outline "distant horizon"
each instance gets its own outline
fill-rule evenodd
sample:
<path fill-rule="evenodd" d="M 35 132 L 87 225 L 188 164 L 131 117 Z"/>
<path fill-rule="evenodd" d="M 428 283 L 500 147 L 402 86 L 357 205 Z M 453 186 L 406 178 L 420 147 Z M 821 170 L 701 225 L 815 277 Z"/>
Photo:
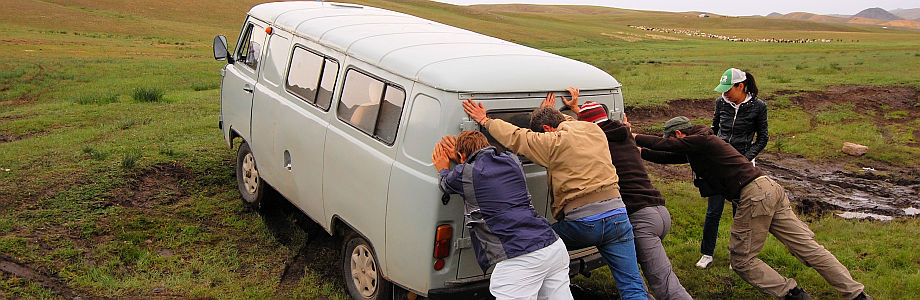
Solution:
<path fill-rule="evenodd" d="M 869 1 L 841 1 L 819 0 L 811 1 L 789 0 L 778 0 L 771 3 L 745 2 L 731 3 L 709 0 L 690 1 L 668 0 L 632 1 L 608 0 L 500 0 L 431 0 L 437 2 L 460 5 L 495 4 L 525 4 L 548 5 L 586 5 L 638 10 L 677 12 L 702 12 L 730 16 L 742 16 L 759 15 L 764 16 L 774 12 L 782 14 L 797 12 L 802 12 L 825 15 L 854 15 L 866 9 L 878 7 L 890 12 L 894 10 L 920 8 L 920 4 L 915 1 L 895 0 Z"/>

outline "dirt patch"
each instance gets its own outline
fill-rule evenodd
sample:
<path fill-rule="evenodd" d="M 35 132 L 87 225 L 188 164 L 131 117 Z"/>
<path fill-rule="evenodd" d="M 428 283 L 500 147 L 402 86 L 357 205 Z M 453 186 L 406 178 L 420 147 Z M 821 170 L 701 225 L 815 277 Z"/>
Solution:
<path fill-rule="evenodd" d="M 113 202 L 118 205 L 125 206 L 147 208 L 157 205 L 172 204 L 179 200 L 186 193 L 181 184 L 192 179 L 192 171 L 186 166 L 175 163 L 160 163 L 139 172 L 129 177 L 125 186 L 120 188 L 116 188 L 113 192 L 114 198 Z"/>
<path fill-rule="evenodd" d="M 762 153 L 758 158 L 758 166 L 786 187 L 791 198 L 801 212 L 810 215 L 819 215 L 835 211 L 860 212 L 855 217 L 895 217 L 916 216 L 920 205 L 920 168 L 892 164 L 876 161 L 869 162 L 850 157 L 840 158 L 833 162 L 815 163 L 795 155 L 771 153 Z M 825 91 L 807 91 L 784 90 L 771 93 L 773 95 L 794 95 L 789 99 L 793 105 L 800 106 L 805 112 L 817 112 L 838 104 L 852 104 L 859 113 L 871 111 L 877 124 L 885 125 L 910 123 L 920 117 L 920 91 L 911 86 L 831 86 Z M 674 116 L 683 115 L 692 119 L 711 118 L 714 104 L 712 99 L 683 99 L 668 102 L 664 107 L 626 107 L 626 113 L 638 133 L 659 134 L 661 124 Z M 656 177 L 668 180 L 691 180 L 692 175 L 688 166 L 659 165 L 646 163 L 649 173 Z M 907 111 L 907 115 L 897 118 L 885 118 L 886 112 Z M 913 130 L 915 141 L 920 141 L 920 130 Z M 768 94 L 764 99 L 769 103 L 770 99 Z"/>
<path fill-rule="evenodd" d="M 33 133 L 20 135 L 11 134 L 7 135 L 0 135 L 0 143 L 4 143 L 17 141 L 25 139 L 27 139 L 39 136 L 46 134 L 45 130 Z"/>
<path fill-rule="evenodd" d="M 713 114 L 715 103 L 713 99 L 681 99 L 669 101 L 665 106 L 643 107 L 626 107 L 625 112 L 631 124 L 638 129 L 637 132 L 649 134 L 661 134 L 655 132 L 661 130 L 660 126 L 666 121 L 671 118 L 682 115 L 692 119 L 706 118 L 711 119 Z"/>
<path fill-rule="evenodd" d="M 878 111 L 882 112 L 899 110 L 912 111 L 919 110 L 916 106 L 920 92 L 916 88 L 908 86 L 831 86 L 825 91 L 801 93 L 791 98 L 792 103 L 801 107 L 806 111 L 815 111 L 833 104 L 852 103 L 859 109 L 863 111 Z"/>
<path fill-rule="evenodd" d="M 100 297 L 83 293 L 78 294 L 61 280 L 46 274 L 38 270 L 34 269 L 23 263 L 13 258 L 4 255 L 0 255 L 0 271 L 16 277 L 26 279 L 35 283 L 52 291 L 59 296 L 69 299 L 102 299 Z"/>

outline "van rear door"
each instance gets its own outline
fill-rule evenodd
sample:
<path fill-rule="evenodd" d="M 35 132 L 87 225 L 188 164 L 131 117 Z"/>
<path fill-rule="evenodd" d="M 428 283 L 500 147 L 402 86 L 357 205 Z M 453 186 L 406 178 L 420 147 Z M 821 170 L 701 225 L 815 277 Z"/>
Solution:
<path fill-rule="evenodd" d="M 495 119 L 501 119 L 523 128 L 529 128 L 529 124 L 531 112 L 540 105 L 546 96 L 546 92 L 537 92 L 533 93 L 495 94 L 461 94 L 459 99 L 464 100 L 469 98 L 482 103 L 486 107 L 488 117 Z M 550 224 L 556 222 L 552 215 L 551 202 L 552 196 L 547 184 L 546 169 L 521 156 L 528 188 L 535 210 L 549 220 Z M 462 247 L 468 243 L 469 235 L 468 230 L 464 227 L 461 235 L 460 250 L 460 264 L 458 270 L 458 279 L 478 279 L 486 276 L 478 266 L 472 247 Z M 581 91 L 579 102 L 592 101 L 600 103 L 606 107 L 613 119 L 621 119 L 622 111 L 622 101 L 617 102 L 619 90 L 603 90 L 599 91 Z M 484 128 L 479 127 L 479 130 L 486 134 L 491 144 L 501 149 L 506 149 L 492 138 Z M 572 112 L 566 108 L 561 112 L 574 116 Z M 563 107 L 561 100 L 557 100 L 556 108 Z M 556 92 L 556 95 L 563 95 L 568 96 L 568 92 Z M 570 251 L 571 254 L 578 251 Z"/>

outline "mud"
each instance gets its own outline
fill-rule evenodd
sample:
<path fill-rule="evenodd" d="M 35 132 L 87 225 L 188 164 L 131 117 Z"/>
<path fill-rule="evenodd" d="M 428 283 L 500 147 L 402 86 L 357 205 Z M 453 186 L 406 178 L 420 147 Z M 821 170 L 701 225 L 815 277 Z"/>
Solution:
<path fill-rule="evenodd" d="M 192 179 L 192 171 L 186 166 L 174 163 L 160 163 L 138 172 L 128 177 L 125 186 L 115 189 L 113 193 L 113 204 L 122 206 L 148 208 L 158 205 L 165 205 L 172 204 L 178 201 L 186 192 L 182 184 Z"/>
<path fill-rule="evenodd" d="M 889 166 L 865 167 L 857 171 L 849 171 L 838 163 L 830 163 L 814 164 L 802 158 L 790 155 L 766 153 L 759 156 L 757 160 L 759 167 L 770 175 L 785 187 L 792 201 L 798 203 L 797 209 L 805 215 L 820 215 L 829 211 L 842 211 L 841 216 L 851 218 L 871 218 L 881 220 L 888 220 L 892 218 L 912 216 L 917 214 L 909 214 L 920 207 L 920 182 L 917 178 L 917 170 L 894 169 Z"/>
<path fill-rule="evenodd" d="M 4 255 L 0 255 L 0 271 L 13 276 L 28 280 L 52 291 L 56 294 L 67 299 L 104 299 L 94 295 L 83 293 L 77 293 L 60 279 L 53 277 L 31 267 L 13 258 Z"/>
<path fill-rule="evenodd" d="M 920 215 L 920 168 L 912 166 L 898 166 L 883 162 L 847 157 L 840 158 L 833 162 L 815 163 L 795 155 L 763 152 L 757 157 L 758 166 L 787 188 L 788 193 L 798 210 L 807 215 L 819 215 L 834 213 L 846 218 L 869 218 L 883 220 Z M 920 117 L 920 91 L 913 87 L 859 86 L 831 86 L 825 91 L 778 91 L 762 97 L 769 103 L 774 95 L 793 95 L 790 102 L 808 112 L 816 112 L 837 104 L 852 104 L 860 114 L 869 116 L 882 125 L 910 123 Z M 714 103 L 712 99 L 684 99 L 668 102 L 667 106 L 646 108 L 626 108 L 626 113 L 637 132 L 657 135 L 663 122 L 674 116 L 683 115 L 693 119 L 711 119 Z M 659 165 L 648 163 L 647 167 L 652 175 L 667 180 L 691 180 L 692 175 L 688 166 Z M 885 114 L 892 111 L 908 111 L 907 115 L 901 118 L 886 118 Z M 920 141 L 920 130 L 914 130 L 915 141 Z M 866 114 L 862 112 L 876 112 L 873 114 Z"/>
<path fill-rule="evenodd" d="M 297 249 L 287 263 L 280 277 L 278 287 L 275 293 L 275 299 L 284 299 L 299 286 L 301 279 L 309 274 L 317 278 L 323 278 L 344 289 L 344 282 L 340 267 L 341 263 L 341 240 L 328 234 L 321 226 L 313 221 L 295 206 L 276 193 L 272 193 L 271 197 L 263 206 L 259 213 L 277 241 L 288 248 Z"/>

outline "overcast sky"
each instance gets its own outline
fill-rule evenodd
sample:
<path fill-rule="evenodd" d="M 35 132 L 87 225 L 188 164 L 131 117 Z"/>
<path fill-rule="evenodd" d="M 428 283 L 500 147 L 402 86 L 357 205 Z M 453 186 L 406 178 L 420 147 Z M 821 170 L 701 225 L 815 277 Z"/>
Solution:
<path fill-rule="evenodd" d="M 807 12 L 821 14 L 836 14 L 853 15 L 866 8 L 879 7 L 889 10 L 900 8 L 920 8 L 920 1 L 914 0 L 878 0 L 874 1 L 854 0 L 786 0 L 761 1 L 755 0 L 740 1 L 694 0 L 634 0 L 630 1 L 622 0 L 468 0 L 434 0 L 440 2 L 462 5 L 480 4 L 516 3 L 566 5 L 584 5 L 605 6 L 630 9 L 680 12 L 687 11 L 702 11 L 724 15 L 764 15 L 774 12 L 784 13 L 795 12 Z"/>

